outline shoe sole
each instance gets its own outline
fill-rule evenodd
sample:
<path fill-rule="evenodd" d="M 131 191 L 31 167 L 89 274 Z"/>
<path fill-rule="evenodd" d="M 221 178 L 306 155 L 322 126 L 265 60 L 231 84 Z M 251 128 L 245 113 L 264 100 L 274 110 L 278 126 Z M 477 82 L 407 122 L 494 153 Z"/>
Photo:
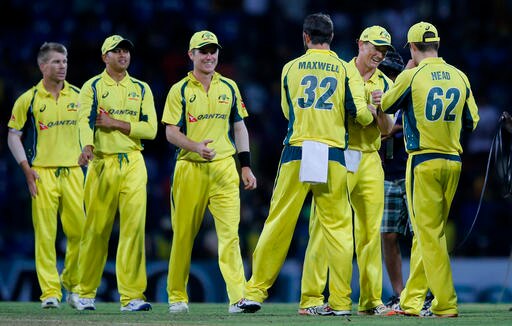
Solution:
<path fill-rule="evenodd" d="M 458 314 L 434 314 L 430 316 L 421 316 L 419 317 L 426 318 L 457 318 L 458 316 Z"/>
<path fill-rule="evenodd" d="M 243 309 L 242 313 L 254 313 L 260 310 L 261 308 L 260 306 L 256 305 L 247 305 L 249 306 L 241 307 L 242 311 Z"/>
<path fill-rule="evenodd" d="M 402 316 L 415 317 L 419 317 L 419 315 L 408 313 L 407 313 L 403 311 L 391 311 L 381 316 Z"/>
<path fill-rule="evenodd" d="M 144 306 L 138 309 L 131 309 L 122 307 L 120 310 L 123 312 L 131 312 L 144 311 L 148 311 L 152 310 L 152 307 L 150 306 Z"/>

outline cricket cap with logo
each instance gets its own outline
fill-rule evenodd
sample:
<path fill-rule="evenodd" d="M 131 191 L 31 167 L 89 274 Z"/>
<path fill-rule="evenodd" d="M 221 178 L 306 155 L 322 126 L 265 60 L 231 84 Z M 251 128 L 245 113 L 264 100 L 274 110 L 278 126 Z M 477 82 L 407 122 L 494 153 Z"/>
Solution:
<path fill-rule="evenodd" d="M 430 23 L 422 21 L 411 26 L 408 32 L 407 37 L 407 41 L 406 45 L 410 43 L 420 43 L 439 42 L 440 40 L 438 32 L 435 26 Z M 427 38 L 425 34 L 428 32 L 432 32 L 433 34 L 429 34 Z"/>
<path fill-rule="evenodd" d="M 372 44 L 376 46 L 386 46 L 392 49 L 394 49 L 391 43 L 391 36 L 386 29 L 380 26 L 374 25 L 375 26 L 368 27 L 362 32 L 359 38 L 360 41 L 370 42 Z"/>
<path fill-rule="evenodd" d="M 217 46 L 218 48 L 222 48 L 219 43 L 217 38 L 215 34 L 209 31 L 205 30 L 201 31 L 199 31 L 193 34 L 193 35 L 190 40 L 189 49 L 189 51 L 195 49 L 201 48 L 205 46 L 213 44 Z"/>
<path fill-rule="evenodd" d="M 119 47 L 132 51 L 134 47 L 133 43 L 129 40 L 119 35 L 113 35 L 106 38 L 101 48 L 102 54 L 106 54 L 107 52 Z"/>

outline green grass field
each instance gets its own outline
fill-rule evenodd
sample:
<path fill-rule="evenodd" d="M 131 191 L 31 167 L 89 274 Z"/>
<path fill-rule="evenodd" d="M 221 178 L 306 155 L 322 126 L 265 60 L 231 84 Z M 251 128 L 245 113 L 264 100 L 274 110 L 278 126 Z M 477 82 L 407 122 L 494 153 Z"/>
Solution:
<path fill-rule="evenodd" d="M 165 303 L 154 304 L 151 312 L 120 313 L 118 303 L 97 303 L 97 310 L 80 312 L 72 309 L 64 303 L 60 309 L 42 310 L 39 302 L 0 302 L 0 325 L 150 325 L 294 325 L 335 325 L 344 324 L 367 325 L 395 325 L 400 324 L 407 325 L 411 324 L 428 325 L 478 325 L 483 326 L 512 325 L 512 313 L 509 309 L 512 304 L 460 304 L 460 318 L 445 319 L 396 316 L 391 317 L 361 316 L 354 315 L 349 318 L 330 316 L 299 316 L 297 312 L 298 304 L 286 304 L 264 303 L 262 309 L 256 313 L 231 315 L 227 313 L 227 304 L 215 304 L 191 303 L 189 314 L 169 314 Z"/>

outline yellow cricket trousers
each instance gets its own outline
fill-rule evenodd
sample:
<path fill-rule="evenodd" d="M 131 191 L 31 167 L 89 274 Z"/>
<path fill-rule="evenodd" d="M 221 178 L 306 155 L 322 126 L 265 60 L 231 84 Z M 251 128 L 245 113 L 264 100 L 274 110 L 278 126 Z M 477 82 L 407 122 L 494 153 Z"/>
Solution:
<path fill-rule="evenodd" d="M 407 164 L 406 179 L 406 190 L 410 215 L 414 233 L 410 264 L 410 273 L 406 286 L 401 295 L 400 306 L 406 313 L 419 314 L 421 310 L 426 294 L 429 288 L 434 296 L 431 309 L 434 314 L 458 314 L 457 297 L 455 292 L 446 240 L 445 229 L 452 201 L 456 192 L 461 171 L 461 161 L 458 155 L 436 153 L 410 154 Z"/>
<path fill-rule="evenodd" d="M 42 293 L 40 299 L 43 300 L 52 297 L 62 300 L 61 281 L 68 292 L 78 292 L 79 288 L 78 271 L 78 263 L 80 239 L 85 219 L 83 203 L 83 191 L 84 177 L 82 169 L 77 167 L 61 167 L 55 168 L 33 167 L 40 177 L 36 182 L 38 194 L 32 198 L 32 217 L 35 234 L 35 254 L 36 270 Z M 60 279 L 57 267 L 57 261 L 55 245 L 57 232 L 58 216 L 60 216 L 62 228 L 67 240 L 64 268 Z"/>
<path fill-rule="evenodd" d="M 194 162 L 183 160 L 177 161 L 173 177 L 171 193 L 171 218 L 173 235 L 169 266 L 167 288 L 169 304 L 177 302 L 188 302 L 189 298 L 186 291 L 189 275 L 193 243 L 203 221 L 206 208 L 212 213 L 218 240 L 219 267 L 226 284 L 226 288 L 230 304 L 237 303 L 243 296 L 243 288 L 246 282 L 243 263 L 240 250 L 240 244 L 238 230 L 240 219 L 239 176 L 233 156 L 221 160 L 209 162 Z"/>
<path fill-rule="evenodd" d="M 89 165 L 86 177 L 85 192 L 86 221 L 81 242 L 79 262 L 80 276 L 80 297 L 89 298 L 94 298 L 100 283 L 108 252 L 108 245 L 115 217 L 118 211 L 120 231 L 116 257 L 116 275 L 121 304 L 125 305 L 134 299 L 145 299 L 144 292 L 147 286 L 145 256 L 145 229 L 147 194 L 146 188 L 147 180 L 147 173 L 145 164 L 141 151 L 135 151 L 130 153 L 96 156 Z"/>
<path fill-rule="evenodd" d="M 302 183 L 299 179 L 301 147 L 287 146 L 283 151 L 270 206 L 270 211 L 255 249 L 253 256 L 253 274 L 246 286 L 245 297 L 251 300 L 262 302 L 268 297 L 268 290 L 274 283 L 285 260 L 293 235 L 299 215 L 308 192 L 312 191 L 314 201 L 316 205 L 315 211 L 321 233 L 309 236 L 326 239 L 323 246 L 328 260 L 337 263 L 332 265 L 330 273 L 340 281 L 331 287 L 331 306 L 337 310 L 351 310 L 351 298 L 350 279 L 352 270 L 353 241 L 351 216 L 347 193 L 346 180 L 347 173 L 344 163 L 343 151 L 335 148 L 329 148 L 328 180 L 326 184 L 316 184 Z"/>
<path fill-rule="evenodd" d="M 379 155 L 377 151 L 364 153 L 357 169 L 356 173 L 348 172 L 347 179 L 350 202 L 354 212 L 354 231 L 357 259 L 359 271 L 360 294 L 358 310 L 362 311 L 370 309 L 382 304 L 381 294 L 382 290 L 382 267 L 380 237 L 380 227 L 384 204 L 384 176 Z M 327 280 L 328 268 L 337 262 L 328 260 L 323 249 L 325 244 L 323 238 L 319 236 L 321 230 L 315 214 L 316 209 L 312 209 L 310 220 L 310 238 L 305 256 L 300 304 L 300 308 L 322 305 L 324 300 L 323 293 Z M 332 288 L 345 281 L 337 279 L 335 274 L 330 273 L 329 280 L 329 287 L 331 295 L 328 301 L 332 306 Z M 349 310 L 351 309 L 337 309 L 333 306 L 334 310 Z"/>

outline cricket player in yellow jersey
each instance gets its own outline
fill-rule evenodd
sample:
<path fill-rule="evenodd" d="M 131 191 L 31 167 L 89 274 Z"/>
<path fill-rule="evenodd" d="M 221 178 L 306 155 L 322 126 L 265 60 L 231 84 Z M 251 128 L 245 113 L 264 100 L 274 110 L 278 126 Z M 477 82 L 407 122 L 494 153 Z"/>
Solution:
<path fill-rule="evenodd" d="M 57 308 L 62 298 L 61 281 L 67 292 L 67 301 L 73 308 L 76 302 L 79 288 L 78 275 L 78 262 L 80 238 L 85 220 L 83 205 L 83 189 L 84 175 L 76 160 L 80 152 L 78 133 L 78 99 L 79 89 L 65 81 L 68 66 L 67 51 L 64 45 L 57 43 L 44 43 L 39 50 L 37 60 L 43 79 L 36 85 L 22 94 L 15 102 L 9 123 L 8 144 L 14 157 L 23 170 L 32 199 L 32 218 L 35 235 L 35 258 L 37 275 L 41 291 L 42 308 Z M 66 252 L 61 279 L 57 268 L 57 258 L 55 246 L 59 214 L 62 226 L 67 242 Z M 25 150 L 21 138 L 23 134 Z"/>
<path fill-rule="evenodd" d="M 399 108 L 403 109 L 404 136 L 407 150 L 409 154 L 406 172 L 406 190 L 409 213 L 413 227 L 414 234 L 411 254 L 409 278 L 400 296 L 400 313 L 419 315 L 429 287 L 434 297 L 431 309 L 421 315 L 443 317 L 458 317 L 457 297 L 454 288 L 446 240 L 445 228 L 452 201 L 456 191 L 461 171 L 461 138 L 463 132 L 470 132 L 475 128 L 479 120 L 478 111 L 467 76 L 455 67 L 446 63 L 438 54 L 440 39 L 437 29 L 431 24 L 426 22 L 420 22 L 409 28 L 407 37 L 414 68 L 404 70 L 395 81 L 395 86 L 382 97 L 382 109 L 386 112 L 394 112 Z"/>
<path fill-rule="evenodd" d="M 384 58 L 388 49 L 392 48 L 390 34 L 381 26 L 370 26 L 362 32 L 358 40 L 358 55 L 347 64 L 364 79 L 366 100 L 375 118 L 369 126 L 362 125 L 353 118 L 348 118 L 348 148 L 346 154 L 348 173 L 347 177 L 350 201 L 354 214 L 354 227 L 355 247 L 359 272 L 360 297 L 359 295 L 358 315 L 383 315 L 390 311 L 382 302 L 382 269 L 380 228 L 384 206 L 384 175 L 378 150 L 381 144 L 381 134 L 390 133 L 394 120 L 379 109 L 382 93 L 387 91 L 393 82 L 377 68 Z M 330 311 L 323 303 L 323 292 L 326 283 L 328 266 L 332 267 L 338 262 L 334 260 L 327 261 L 322 237 L 317 236 L 323 232 L 316 220 L 315 214 L 311 214 L 310 227 L 310 240 L 307 247 L 303 271 L 301 301 L 299 313 L 309 315 L 315 314 L 326 315 Z M 339 282 L 331 273 L 329 284 L 331 288 Z"/>
<path fill-rule="evenodd" d="M 177 146 L 177 160 L 172 178 L 171 195 L 171 215 L 173 235 L 167 286 L 170 313 L 188 313 L 188 296 L 186 291 L 190 267 L 193 243 L 203 220 L 206 208 L 213 214 L 218 240 L 219 267 L 225 281 L 229 302 L 228 313 L 239 313 L 243 311 L 236 305 L 243 298 L 243 288 L 246 282 L 240 248 L 238 230 L 240 219 L 240 198 L 239 193 L 240 181 L 233 155 L 237 152 L 240 163 L 242 180 L 246 189 L 251 190 L 257 188 L 257 181 L 252 172 L 250 164 L 249 136 L 243 119 L 248 116 L 239 89 L 234 81 L 223 76 L 215 71 L 218 61 L 220 47 L 216 34 L 203 30 L 193 34 L 190 41 L 188 55 L 193 64 L 193 70 L 183 79 L 171 87 L 166 100 L 162 121 L 166 126 L 166 136 L 169 142 Z"/>
<path fill-rule="evenodd" d="M 273 285 L 285 260 L 299 215 L 307 194 L 311 191 L 316 205 L 316 215 L 321 231 L 310 236 L 325 239 L 324 248 L 328 261 L 337 262 L 331 266 L 331 274 L 340 281 L 331 288 L 330 306 L 339 315 L 349 315 L 352 307 L 350 283 L 353 251 L 352 220 L 347 193 L 347 170 L 345 166 L 344 150 L 347 144 L 346 120 L 351 116 L 365 126 L 374 120 L 364 98 L 364 86 L 361 78 L 354 69 L 349 69 L 349 65 L 329 49 L 333 36 L 333 22 L 327 14 L 317 13 L 306 17 L 303 26 L 303 39 L 306 50 L 305 54 L 289 62 L 283 67 L 281 81 L 281 104 L 284 115 L 289 122 L 268 216 L 254 252 L 252 275 L 245 288 L 245 298 L 240 306 L 248 313 L 261 309 L 261 304 L 268 296 L 268 289 Z"/>
<path fill-rule="evenodd" d="M 105 70 L 87 81 L 80 91 L 79 125 L 81 145 L 83 149 L 78 161 L 82 165 L 88 165 L 85 187 L 85 207 L 87 216 L 81 243 L 81 253 L 79 258 L 80 274 L 80 287 L 79 310 L 94 310 L 96 290 L 99 286 L 107 257 L 109 239 L 116 214 L 119 213 L 120 230 L 116 259 L 116 275 L 121 304 L 121 311 L 133 311 L 150 310 L 151 306 L 145 299 L 144 293 L 147 285 L 145 260 L 145 231 L 147 192 L 147 172 L 142 152 L 141 139 L 154 139 L 157 131 L 157 121 L 152 92 L 148 84 L 132 77 L 127 72 L 133 48 L 132 42 L 118 35 L 114 35 L 105 39 L 101 49 L 102 58 L 106 66 Z"/>

